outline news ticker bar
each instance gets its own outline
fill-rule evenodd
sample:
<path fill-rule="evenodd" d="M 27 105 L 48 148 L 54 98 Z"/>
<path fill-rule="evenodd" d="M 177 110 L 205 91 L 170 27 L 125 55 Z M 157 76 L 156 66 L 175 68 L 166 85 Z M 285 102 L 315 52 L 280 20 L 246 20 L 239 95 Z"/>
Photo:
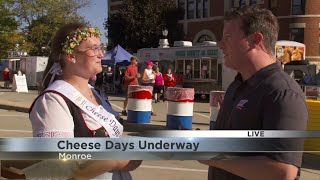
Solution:
<path fill-rule="evenodd" d="M 254 138 L 250 139 L 246 138 L 222 138 L 154 138 L 79 138 L 72 138 L 68 139 L 52 138 L 47 139 L 43 138 L 16 138 L 12 139 L 0 139 L 0 153 L 5 152 L 245 152 L 250 151 L 254 152 L 283 151 L 283 144 L 289 144 L 285 151 L 303 151 L 303 145 L 304 139 L 299 139 L 295 138 L 289 139 L 281 139 L 273 138 L 269 139 L 263 138 Z M 314 151 L 320 150 L 320 146 L 319 149 L 311 149 Z"/>
<path fill-rule="evenodd" d="M 148 131 L 142 132 L 142 136 L 151 137 L 190 137 L 197 138 L 195 137 L 202 138 L 320 138 L 320 130 L 307 130 L 301 131 L 303 130 L 204 130 L 206 131 L 202 130 L 197 131 L 193 130 L 159 130 L 155 131 Z"/>

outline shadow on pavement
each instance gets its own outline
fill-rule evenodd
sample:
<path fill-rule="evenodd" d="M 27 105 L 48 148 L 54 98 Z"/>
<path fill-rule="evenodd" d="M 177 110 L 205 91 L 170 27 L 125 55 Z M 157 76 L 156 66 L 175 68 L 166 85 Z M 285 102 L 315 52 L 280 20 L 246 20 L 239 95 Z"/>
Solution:
<path fill-rule="evenodd" d="M 209 114 L 211 112 L 203 111 L 194 111 L 192 112 L 199 113 L 208 113 Z"/>
<path fill-rule="evenodd" d="M 132 132 L 134 133 L 128 133 L 128 135 L 138 137 L 144 137 L 142 133 L 136 132 Z"/>
<path fill-rule="evenodd" d="M 310 154 L 305 153 L 303 156 L 302 168 L 305 168 L 315 170 L 320 170 L 320 155 L 316 155 Z"/>
<path fill-rule="evenodd" d="M 125 131 L 134 132 L 139 132 L 147 130 L 164 130 L 168 129 L 166 127 L 162 125 L 148 124 L 144 124 L 128 123 L 125 119 L 124 124 L 124 129 Z"/>

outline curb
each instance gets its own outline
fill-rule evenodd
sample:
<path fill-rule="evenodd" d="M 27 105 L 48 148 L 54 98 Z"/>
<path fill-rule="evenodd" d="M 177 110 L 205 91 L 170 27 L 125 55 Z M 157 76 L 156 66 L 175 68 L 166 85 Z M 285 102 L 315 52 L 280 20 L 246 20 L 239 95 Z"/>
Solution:
<path fill-rule="evenodd" d="M 14 110 L 20 112 L 27 113 L 29 112 L 29 108 L 24 107 L 20 107 L 12 105 L 0 104 L 0 109 L 10 110 Z"/>

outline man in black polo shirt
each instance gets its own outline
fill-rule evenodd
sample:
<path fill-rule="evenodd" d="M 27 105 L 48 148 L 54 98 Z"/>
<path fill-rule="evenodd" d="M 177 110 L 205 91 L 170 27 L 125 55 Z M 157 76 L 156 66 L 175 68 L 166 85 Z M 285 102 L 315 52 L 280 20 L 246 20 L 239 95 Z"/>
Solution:
<path fill-rule="evenodd" d="M 305 130 L 308 117 L 308 113 L 304 95 L 299 85 L 283 71 L 280 65 L 274 57 L 275 45 L 278 36 L 279 26 L 276 18 L 269 10 L 249 7 L 244 7 L 226 13 L 222 39 L 219 45 L 224 54 L 224 62 L 226 66 L 239 72 L 234 81 L 229 87 L 225 95 L 224 102 L 218 115 L 217 121 L 214 129 L 247 130 Z M 249 156 L 238 159 L 230 160 L 215 160 L 201 161 L 199 162 L 210 166 L 209 170 L 208 179 L 212 180 L 237 179 L 294 179 L 298 176 L 298 172 L 301 165 L 302 153 L 287 153 L 267 153 L 256 155 L 252 154 Z M 275 144 L 280 151 L 288 151 L 294 149 L 303 149 L 303 139 L 277 139 Z"/>

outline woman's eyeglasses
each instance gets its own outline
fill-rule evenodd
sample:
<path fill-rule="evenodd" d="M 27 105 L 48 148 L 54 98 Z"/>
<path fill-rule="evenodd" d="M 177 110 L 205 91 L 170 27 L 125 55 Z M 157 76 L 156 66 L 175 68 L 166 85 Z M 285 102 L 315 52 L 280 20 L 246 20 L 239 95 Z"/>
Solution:
<path fill-rule="evenodd" d="M 93 46 L 84 50 L 76 50 L 79 52 L 86 52 L 90 50 L 92 50 L 92 51 L 94 55 L 94 56 L 98 56 L 100 52 L 101 53 L 102 52 L 104 54 L 106 50 L 106 48 L 105 47 L 101 45 L 102 46 Z"/>

